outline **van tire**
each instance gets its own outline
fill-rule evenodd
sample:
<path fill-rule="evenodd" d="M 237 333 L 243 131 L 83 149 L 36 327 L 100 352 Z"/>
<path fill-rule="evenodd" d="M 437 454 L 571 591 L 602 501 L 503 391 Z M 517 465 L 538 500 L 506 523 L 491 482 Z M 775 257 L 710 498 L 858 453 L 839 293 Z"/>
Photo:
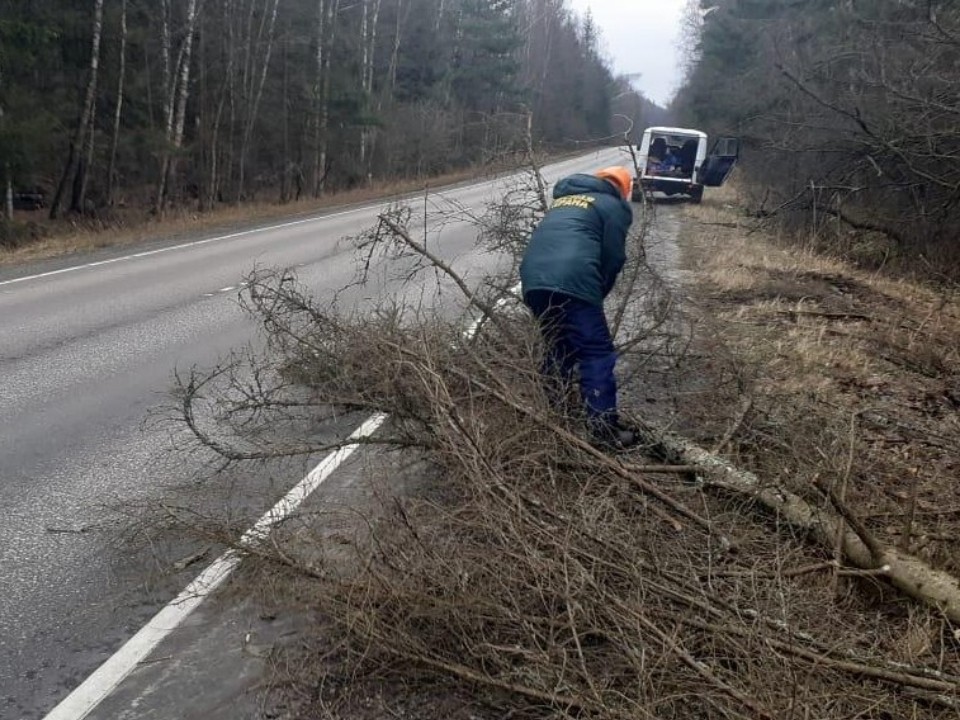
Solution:
<path fill-rule="evenodd" d="M 696 189 L 691 193 L 690 198 L 691 203 L 696 204 L 701 204 L 704 191 L 702 187 L 701 187 Z"/>

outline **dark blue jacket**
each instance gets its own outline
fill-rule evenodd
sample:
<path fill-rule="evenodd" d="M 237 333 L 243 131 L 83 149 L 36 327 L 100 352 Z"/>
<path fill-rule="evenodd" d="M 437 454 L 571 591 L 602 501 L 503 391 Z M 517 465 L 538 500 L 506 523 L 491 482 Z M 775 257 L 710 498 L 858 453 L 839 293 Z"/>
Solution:
<path fill-rule="evenodd" d="M 594 305 L 602 306 L 603 300 L 611 290 L 625 262 L 625 240 L 633 218 L 630 205 L 624 201 L 612 183 L 588 174 L 575 174 L 560 180 L 553 189 L 554 203 L 533 233 L 520 266 L 520 276 L 524 295 L 532 290 L 548 290 L 575 297 Z"/>

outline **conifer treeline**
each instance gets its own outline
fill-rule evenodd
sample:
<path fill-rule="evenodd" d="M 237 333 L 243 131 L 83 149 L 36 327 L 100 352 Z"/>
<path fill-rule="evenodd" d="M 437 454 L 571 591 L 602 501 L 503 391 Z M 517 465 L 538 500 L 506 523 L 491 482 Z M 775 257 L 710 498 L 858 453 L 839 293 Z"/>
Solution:
<path fill-rule="evenodd" d="M 529 111 L 536 140 L 561 145 L 609 135 L 629 84 L 614 78 L 601 50 L 595 23 L 570 13 L 563 0 L 6 0 L 0 7 L 0 176 L 8 193 L 39 187 L 51 213 L 95 212 L 115 204 L 149 206 L 159 211 L 170 204 L 194 204 L 200 208 L 255 198 L 289 200 L 382 178 L 423 176 L 495 157 L 526 131 Z"/>

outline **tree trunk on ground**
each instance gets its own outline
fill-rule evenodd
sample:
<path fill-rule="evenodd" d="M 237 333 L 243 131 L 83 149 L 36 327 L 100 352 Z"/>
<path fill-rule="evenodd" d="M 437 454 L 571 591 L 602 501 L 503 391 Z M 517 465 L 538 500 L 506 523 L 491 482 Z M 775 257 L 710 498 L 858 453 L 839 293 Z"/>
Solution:
<path fill-rule="evenodd" d="M 113 129 L 107 176 L 107 190 L 106 197 L 108 205 L 112 206 L 115 200 L 114 196 L 116 180 L 115 176 L 116 160 L 118 149 L 122 112 L 126 65 L 127 19 L 127 0 L 121 0 L 121 31 L 119 53 L 119 67 L 116 104 L 114 118 Z"/>
<path fill-rule="evenodd" d="M 84 145 L 85 134 L 91 124 L 97 85 L 101 37 L 102 31 L 103 0 L 94 0 L 94 13 L 93 32 L 88 81 L 81 114 L 74 136 L 69 147 L 67 161 L 52 202 L 50 212 L 51 219 L 58 217 L 65 190 L 75 172 L 84 172 L 84 168 L 78 168 L 78 156 Z M 81 193 L 77 193 L 70 210 L 81 210 L 75 204 Z"/>
<path fill-rule="evenodd" d="M 896 548 L 880 545 L 849 512 L 835 513 L 812 505 L 800 497 L 770 482 L 763 482 L 753 474 L 736 468 L 721 457 L 705 450 L 676 435 L 647 427 L 644 430 L 655 451 L 665 462 L 696 466 L 703 469 L 706 486 L 738 494 L 759 502 L 785 519 L 791 524 L 811 532 L 821 544 L 832 551 L 839 537 L 841 549 L 847 561 L 859 568 L 880 571 L 880 575 L 906 594 L 938 609 L 953 623 L 960 623 L 960 581 L 948 573 L 932 568 L 920 559 Z M 843 506 L 836 502 L 839 511 Z"/>

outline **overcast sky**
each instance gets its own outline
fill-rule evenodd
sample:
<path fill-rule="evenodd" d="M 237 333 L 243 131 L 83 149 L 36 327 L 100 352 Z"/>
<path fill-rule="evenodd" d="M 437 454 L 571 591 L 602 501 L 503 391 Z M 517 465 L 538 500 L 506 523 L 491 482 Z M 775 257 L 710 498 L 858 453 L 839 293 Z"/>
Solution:
<path fill-rule="evenodd" d="M 569 6 L 582 16 L 589 7 L 602 33 L 606 50 L 613 61 L 613 67 L 616 74 L 642 73 L 641 78 L 634 83 L 649 98 L 662 105 L 668 102 L 679 81 L 682 61 L 680 50 L 680 21 L 686 0 L 569 0 Z"/>

